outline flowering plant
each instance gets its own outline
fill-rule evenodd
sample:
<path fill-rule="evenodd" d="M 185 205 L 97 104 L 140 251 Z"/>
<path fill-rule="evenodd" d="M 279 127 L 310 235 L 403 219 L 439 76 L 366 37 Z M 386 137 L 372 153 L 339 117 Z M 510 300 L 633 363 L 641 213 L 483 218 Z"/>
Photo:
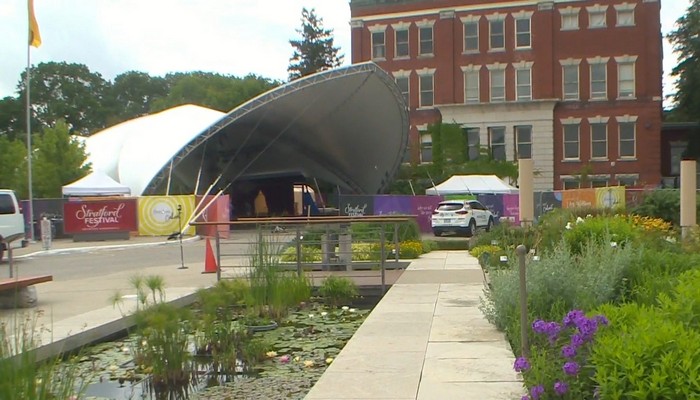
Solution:
<path fill-rule="evenodd" d="M 529 389 L 528 395 L 523 396 L 521 400 L 572 399 L 599 398 L 591 378 L 592 372 L 587 365 L 591 344 L 599 327 L 607 325 L 608 321 L 602 314 L 588 319 L 581 310 L 573 310 L 564 317 L 561 323 L 554 321 L 535 320 L 531 326 L 537 337 L 532 347 L 532 355 L 529 359 L 524 357 L 517 358 L 514 364 L 515 371 L 522 373 L 526 385 Z"/>

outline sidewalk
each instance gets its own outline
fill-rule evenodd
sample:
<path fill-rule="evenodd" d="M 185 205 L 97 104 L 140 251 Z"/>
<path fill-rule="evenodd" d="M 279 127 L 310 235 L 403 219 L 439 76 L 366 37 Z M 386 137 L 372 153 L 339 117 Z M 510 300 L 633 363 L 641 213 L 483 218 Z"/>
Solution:
<path fill-rule="evenodd" d="M 513 369 L 514 356 L 503 335 L 487 322 L 478 308 L 479 298 L 483 291 L 483 276 L 477 260 L 465 251 L 439 251 L 429 253 L 414 261 L 387 293 L 305 398 L 309 400 L 359 399 L 432 400 L 466 399 L 485 400 L 520 399 L 524 393 L 522 385 Z"/>

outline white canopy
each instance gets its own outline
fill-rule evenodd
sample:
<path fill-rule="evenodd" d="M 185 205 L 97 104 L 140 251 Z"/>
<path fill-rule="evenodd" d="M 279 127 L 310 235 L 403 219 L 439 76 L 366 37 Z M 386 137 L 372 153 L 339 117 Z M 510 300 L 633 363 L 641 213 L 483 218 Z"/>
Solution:
<path fill-rule="evenodd" d="M 131 191 L 129 187 L 121 184 L 111 178 L 101 171 L 94 171 L 88 175 L 74 182 L 62 187 L 62 194 L 65 196 L 96 196 L 119 195 L 130 195 Z"/>
<path fill-rule="evenodd" d="M 517 194 L 520 190 L 508 184 L 495 175 L 454 175 L 445 181 L 437 185 L 433 188 L 426 189 L 426 195 L 432 195 L 477 194 Z"/>

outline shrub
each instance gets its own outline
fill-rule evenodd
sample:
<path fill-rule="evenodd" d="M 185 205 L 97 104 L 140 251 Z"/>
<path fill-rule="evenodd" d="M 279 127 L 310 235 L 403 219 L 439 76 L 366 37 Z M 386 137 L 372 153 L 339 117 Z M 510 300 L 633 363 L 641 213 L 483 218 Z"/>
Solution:
<path fill-rule="evenodd" d="M 324 280 L 319 289 L 319 292 L 324 299 L 325 302 L 330 305 L 336 307 L 349 303 L 352 299 L 358 295 L 357 285 L 350 279 L 345 277 L 329 276 Z"/>
<path fill-rule="evenodd" d="M 624 284 L 623 299 L 649 305 L 656 304 L 656 299 L 660 293 L 670 293 L 678 282 L 680 274 L 691 269 L 700 268 L 700 253 L 689 253 L 676 250 L 652 250 L 644 249 L 638 261 L 630 265 L 625 275 Z"/>
<path fill-rule="evenodd" d="M 587 244 L 592 242 L 609 244 L 613 242 L 619 246 L 623 246 L 634 241 L 641 235 L 641 228 L 636 227 L 627 217 L 617 215 L 612 217 L 600 216 L 584 218 L 578 217 L 575 222 L 568 223 L 567 227 L 564 231 L 563 236 L 566 242 L 573 253 L 579 254 Z"/>
<path fill-rule="evenodd" d="M 322 260 L 322 256 L 321 249 L 317 247 L 306 245 L 302 245 L 301 250 L 301 261 L 305 263 L 318 262 Z M 297 262 L 297 250 L 295 246 L 291 246 L 286 248 L 281 255 L 281 261 L 286 262 Z"/>
<path fill-rule="evenodd" d="M 399 243 L 399 258 L 404 259 L 414 259 L 419 257 L 423 252 L 423 244 L 419 241 L 404 241 Z"/>

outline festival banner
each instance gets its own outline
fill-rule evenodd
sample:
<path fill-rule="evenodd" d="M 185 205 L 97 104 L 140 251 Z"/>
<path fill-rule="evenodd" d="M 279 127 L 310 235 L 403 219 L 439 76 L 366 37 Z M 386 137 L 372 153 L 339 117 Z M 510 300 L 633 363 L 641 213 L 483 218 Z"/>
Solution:
<path fill-rule="evenodd" d="M 498 222 L 504 211 L 503 198 L 503 194 L 481 194 L 476 196 L 478 201 L 488 208 L 494 216 L 496 221 Z"/>
<path fill-rule="evenodd" d="M 571 189 L 563 191 L 562 198 L 562 208 L 594 208 L 596 205 L 596 194 L 595 189 L 585 188 L 587 189 Z"/>
<path fill-rule="evenodd" d="M 204 211 L 200 217 L 195 221 L 200 222 L 227 222 L 231 220 L 231 212 L 229 195 L 222 195 L 213 200 L 214 196 L 210 195 L 202 202 L 202 196 L 197 196 L 197 202 L 202 204 L 200 209 L 212 202 Z M 198 225 L 196 228 L 197 234 L 203 236 L 216 237 L 218 228 L 218 235 L 220 238 L 229 239 L 230 228 L 229 224 L 223 224 L 221 225 Z"/>
<path fill-rule="evenodd" d="M 596 206 L 599 208 L 624 208 L 626 199 L 625 198 L 625 188 L 622 186 L 616 186 L 614 187 L 603 187 L 595 189 L 596 199 Z"/>
<path fill-rule="evenodd" d="M 379 196 L 375 196 L 374 203 L 374 209 L 375 215 L 399 214 L 406 215 L 413 214 L 411 196 L 403 195 L 383 195 Z"/>
<path fill-rule="evenodd" d="M 178 232 L 182 228 L 185 235 L 195 235 L 195 228 L 191 226 L 184 230 L 185 225 L 189 220 L 193 213 L 195 205 L 195 199 L 193 195 L 180 195 L 178 196 L 144 196 L 139 198 L 138 205 L 138 218 L 139 222 L 138 227 L 139 235 L 146 236 L 166 236 Z M 182 210 L 178 219 L 178 204 Z"/>
<path fill-rule="evenodd" d="M 562 208 L 562 192 L 558 191 L 556 192 L 536 192 L 534 197 L 535 201 L 535 218 L 537 219 L 543 215 L 547 213 L 556 209 Z"/>
<path fill-rule="evenodd" d="M 114 199 L 104 200 L 94 199 L 69 201 L 63 204 L 64 232 L 67 234 L 76 234 L 110 232 L 129 232 L 138 230 L 137 207 L 137 202 L 136 198 L 125 198 L 123 199 Z"/>
<path fill-rule="evenodd" d="M 412 214 L 417 215 L 416 220 L 420 228 L 421 232 L 432 232 L 431 219 L 432 213 L 443 199 L 441 196 L 429 196 L 416 196 L 412 197 Z"/>
<path fill-rule="evenodd" d="M 503 213 L 500 218 L 500 221 L 508 220 L 511 223 L 515 225 L 520 225 L 519 212 L 519 194 L 503 194 Z"/>
<path fill-rule="evenodd" d="M 374 215 L 374 196 L 356 195 L 341 195 L 340 200 L 339 207 L 341 215 L 353 217 L 362 216 Z"/>

